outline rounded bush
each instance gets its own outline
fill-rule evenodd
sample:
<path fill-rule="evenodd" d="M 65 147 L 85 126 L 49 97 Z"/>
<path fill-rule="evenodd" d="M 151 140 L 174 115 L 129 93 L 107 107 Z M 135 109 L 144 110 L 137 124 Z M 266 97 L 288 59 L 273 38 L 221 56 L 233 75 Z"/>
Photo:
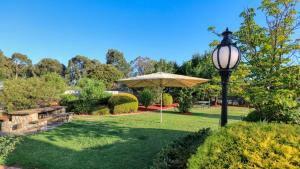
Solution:
<path fill-rule="evenodd" d="M 188 169 L 211 168 L 296 168 L 300 166 L 300 137 L 299 133 L 300 129 L 300 125 L 292 125 L 273 123 L 252 123 L 240 122 L 242 123 L 232 124 L 215 132 L 205 140 L 205 143 L 199 147 L 195 155 L 190 158 L 188 164 Z"/>
<path fill-rule="evenodd" d="M 134 95 L 127 93 L 119 93 L 121 94 L 112 95 L 109 100 L 108 103 L 110 110 L 112 114 L 117 114 L 126 113 L 137 112 L 138 108 L 138 99 Z"/>
<path fill-rule="evenodd" d="M 140 92 L 140 99 L 139 99 L 142 105 L 144 105 L 146 108 L 153 103 L 153 95 L 151 91 L 152 90 L 146 89 L 144 89 L 144 90 Z"/>
<path fill-rule="evenodd" d="M 95 110 L 90 113 L 93 115 L 106 115 L 110 114 L 110 110 L 108 106 L 101 106 L 96 108 L 95 109 Z"/>
<path fill-rule="evenodd" d="M 173 98 L 170 94 L 166 93 L 163 93 L 163 106 L 169 106 L 173 104 Z"/>

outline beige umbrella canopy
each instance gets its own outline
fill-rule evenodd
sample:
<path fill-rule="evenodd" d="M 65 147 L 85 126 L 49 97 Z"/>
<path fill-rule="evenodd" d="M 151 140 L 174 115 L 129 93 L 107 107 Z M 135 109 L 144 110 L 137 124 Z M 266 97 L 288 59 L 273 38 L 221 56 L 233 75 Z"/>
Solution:
<path fill-rule="evenodd" d="M 131 88 L 146 87 L 162 87 L 160 88 L 167 87 L 192 87 L 205 82 L 209 81 L 208 79 L 192 77 L 168 73 L 161 72 L 157 72 L 159 73 L 156 73 L 145 75 L 128 78 L 124 79 L 120 79 L 118 82 L 125 84 L 129 87 Z M 162 121 L 162 91 L 161 94 L 161 111 L 160 109 L 161 117 L 161 123 Z"/>

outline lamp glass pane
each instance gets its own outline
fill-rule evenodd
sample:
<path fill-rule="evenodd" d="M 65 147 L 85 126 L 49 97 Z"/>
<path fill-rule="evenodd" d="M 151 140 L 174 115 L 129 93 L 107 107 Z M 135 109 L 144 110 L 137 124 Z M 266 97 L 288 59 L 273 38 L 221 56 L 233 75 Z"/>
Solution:
<path fill-rule="evenodd" d="M 220 50 L 219 55 L 219 59 L 222 70 L 223 69 L 227 68 L 228 61 L 229 55 L 229 47 L 227 46 L 223 46 L 218 50 Z"/>
<path fill-rule="evenodd" d="M 235 66 L 239 59 L 239 53 L 238 49 L 234 46 L 230 46 L 231 48 L 231 58 L 229 66 L 229 68 L 233 68 Z"/>
<path fill-rule="evenodd" d="M 213 61 L 213 65 L 214 63 L 215 67 L 219 69 L 219 67 L 217 57 L 218 49 L 217 49 L 215 50 L 214 51 L 212 57 L 213 57 L 212 59 Z"/>

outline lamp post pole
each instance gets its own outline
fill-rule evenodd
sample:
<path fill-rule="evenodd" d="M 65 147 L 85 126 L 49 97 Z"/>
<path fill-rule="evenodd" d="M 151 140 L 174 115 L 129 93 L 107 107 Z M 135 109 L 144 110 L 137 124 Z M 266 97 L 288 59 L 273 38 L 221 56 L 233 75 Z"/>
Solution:
<path fill-rule="evenodd" d="M 221 118 L 221 125 L 222 127 L 226 125 L 228 121 L 227 117 L 228 115 L 228 111 L 227 104 L 228 106 L 227 97 L 228 83 L 230 75 L 230 73 L 232 72 L 224 70 L 226 71 L 220 71 L 221 80 L 222 88 L 222 101 Z"/>
<path fill-rule="evenodd" d="M 227 116 L 228 116 L 228 112 L 227 105 L 228 105 L 227 98 L 228 84 L 230 75 L 232 71 L 233 70 L 238 66 L 240 59 L 240 53 L 238 47 L 232 42 L 231 37 L 232 32 L 230 32 L 227 27 L 227 29 L 222 34 L 223 38 L 221 42 L 213 52 L 212 57 L 212 61 L 216 69 L 218 69 L 221 77 L 222 93 L 222 103 L 221 116 L 221 120 L 220 124 L 222 127 L 226 125 L 228 121 Z"/>

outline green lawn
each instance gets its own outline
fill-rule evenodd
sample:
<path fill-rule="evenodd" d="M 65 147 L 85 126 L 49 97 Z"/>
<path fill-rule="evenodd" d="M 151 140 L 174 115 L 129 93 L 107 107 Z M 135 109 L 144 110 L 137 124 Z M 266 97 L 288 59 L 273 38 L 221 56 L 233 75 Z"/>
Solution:
<path fill-rule="evenodd" d="M 147 168 L 151 165 L 153 157 L 160 151 L 160 149 L 175 139 L 205 127 L 218 128 L 220 108 L 193 108 L 193 115 L 180 115 L 173 111 L 164 111 L 164 120 L 162 124 L 159 123 L 159 112 L 148 112 L 139 115 L 121 116 L 84 116 L 76 117 L 74 121 L 59 127 L 53 130 L 25 137 L 23 142 L 18 146 L 15 151 L 8 156 L 5 163 L 8 165 L 20 166 L 24 168 L 57 169 L 80 169 L 84 168 L 123 169 L 138 169 Z M 241 117 L 250 111 L 246 108 L 241 108 L 229 107 L 229 123 L 240 120 Z"/>

